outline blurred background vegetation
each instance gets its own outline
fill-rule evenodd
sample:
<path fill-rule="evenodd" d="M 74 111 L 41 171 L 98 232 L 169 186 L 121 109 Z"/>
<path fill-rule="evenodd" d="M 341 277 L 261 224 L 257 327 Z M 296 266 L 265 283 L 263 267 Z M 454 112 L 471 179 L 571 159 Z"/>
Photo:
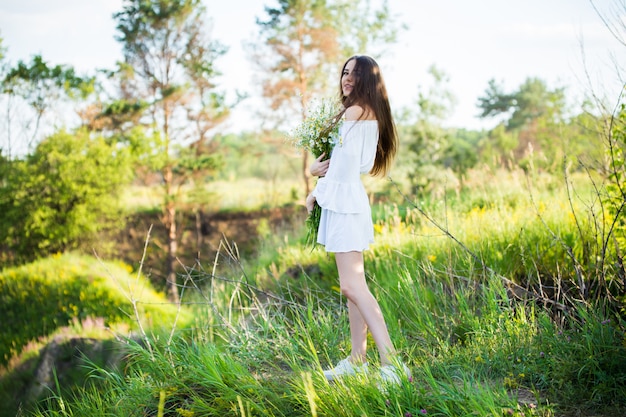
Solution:
<path fill-rule="evenodd" d="M 401 26 L 384 2 L 380 9 L 349 7 L 343 1 L 280 1 L 258 20 L 258 36 L 251 62 L 260 72 L 266 107 L 258 111 L 271 129 L 227 134 L 214 133 L 238 101 L 228 103 L 217 81 L 216 62 L 228 51 L 207 34 L 207 11 L 199 0 L 127 1 L 114 19 L 124 59 L 113 68 L 84 77 L 37 54 L 30 62 L 8 63 L 0 47 L 4 138 L 0 152 L 0 306 L 3 328 L 0 340 L 0 399 L 6 416 L 34 412 L 44 415 L 413 415 L 426 411 L 447 415 L 577 415 L 575 409 L 610 414 L 626 408 L 625 270 L 622 258 L 625 247 L 626 113 L 623 90 L 574 102 L 566 89 L 531 76 L 509 92 L 492 79 L 476 102 L 481 117 L 498 121 L 493 129 L 476 131 L 445 126 L 455 101 L 444 70 L 431 66 L 429 90 L 421 89 L 413 107 L 394 109 L 402 147 L 389 179 L 364 178 L 373 207 L 377 242 L 366 255 L 368 273 L 400 347 L 421 386 L 385 397 L 370 386 L 347 386 L 347 392 L 330 390 L 316 377 L 306 377 L 307 364 L 333 362 L 348 350 L 333 262 L 326 254 L 303 246 L 304 198 L 314 181 L 307 174 L 309 155 L 298 153 L 286 139 L 288 123 L 304 118 L 310 100 L 334 94 L 335 67 L 356 51 L 376 50 L 394 42 Z M 615 15 L 600 15 L 608 29 L 623 39 L 623 3 L 616 2 Z M 53 110 L 64 108 L 80 116 L 76 125 L 57 127 Z"/>

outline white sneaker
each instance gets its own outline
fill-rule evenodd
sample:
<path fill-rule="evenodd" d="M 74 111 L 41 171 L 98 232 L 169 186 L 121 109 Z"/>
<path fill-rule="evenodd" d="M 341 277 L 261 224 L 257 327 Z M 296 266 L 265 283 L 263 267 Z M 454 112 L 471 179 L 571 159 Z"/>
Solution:
<path fill-rule="evenodd" d="M 401 368 L 395 365 L 388 365 L 380 367 L 380 379 L 382 384 L 391 385 L 398 385 L 401 383 L 403 373 L 407 379 L 411 379 L 411 373 L 409 368 L 403 363 L 401 363 Z"/>
<path fill-rule="evenodd" d="M 338 362 L 338 364 L 332 369 L 323 371 L 324 375 L 328 381 L 332 381 L 338 378 L 345 376 L 352 376 L 358 373 L 366 373 L 368 365 L 364 363 L 360 365 L 354 364 L 347 358 Z"/>

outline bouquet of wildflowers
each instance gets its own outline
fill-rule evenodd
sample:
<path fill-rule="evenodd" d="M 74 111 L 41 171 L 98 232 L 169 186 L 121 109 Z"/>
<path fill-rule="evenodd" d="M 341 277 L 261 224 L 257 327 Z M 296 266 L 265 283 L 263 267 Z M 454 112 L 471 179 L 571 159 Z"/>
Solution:
<path fill-rule="evenodd" d="M 340 106 L 339 101 L 323 100 L 316 106 L 312 107 L 304 121 L 291 132 L 290 137 L 296 147 L 309 151 L 317 158 L 324 153 L 325 159 L 329 159 L 333 146 L 340 141 L 338 129 L 339 128 Z M 315 202 L 314 208 L 309 215 L 306 221 L 307 232 L 306 243 L 311 246 L 314 247 L 317 242 L 317 237 L 321 214 L 321 207 Z"/>

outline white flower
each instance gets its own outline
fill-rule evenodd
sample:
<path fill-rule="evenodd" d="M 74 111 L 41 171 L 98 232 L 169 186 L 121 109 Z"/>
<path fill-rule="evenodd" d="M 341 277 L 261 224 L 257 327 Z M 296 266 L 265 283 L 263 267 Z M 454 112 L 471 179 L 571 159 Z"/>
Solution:
<path fill-rule="evenodd" d="M 336 118 L 339 112 L 339 102 L 328 100 L 322 100 L 318 105 L 310 109 L 306 118 L 301 124 L 291 131 L 289 137 L 296 147 L 306 149 L 310 151 L 317 157 L 323 153 L 328 157 L 332 148 L 337 142 L 335 138 L 339 137 L 338 130 L 338 124 Z"/>

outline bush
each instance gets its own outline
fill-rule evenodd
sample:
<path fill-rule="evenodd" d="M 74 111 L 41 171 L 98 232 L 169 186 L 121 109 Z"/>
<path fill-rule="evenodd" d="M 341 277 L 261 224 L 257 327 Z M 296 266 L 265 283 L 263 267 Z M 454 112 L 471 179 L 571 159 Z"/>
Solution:
<path fill-rule="evenodd" d="M 138 299 L 137 306 L 141 319 L 154 323 L 158 317 L 157 325 L 166 325 L 173 322 L 177 309 L 166 302 L 165 297 L 156 293 L 145 279 L 130 276 L 130 267 L 120 263 L 102 263 L 90 257 L 71 255 L 50 257 L 24 266 L 6 269 L 0 273 L 0 315 L 3 321 L 3 330 L 0 336 L 0 364 L 5 365 L 12 356 L 20 351 L 29 341 L 52 334 L 57 328 L 67 325 L 75 320 L 83 320 L 89 317 L 104 317 L 106 326 L 119 322 L 134 323 L 133 299 Z"/>
<path fill-rule="evenodd" d="M 119 149 L 115 143 L 109 143 L 103 137 L 91 137 L 85 132 L 69 133 L 61 131 L 50 136 L 38 145 L 35 151 L 23 160 L 0 163 L 0 244 L 6 249 L 0 255 L 0 262 L 14 264 L 23 263 L 58 252 L 63 252 L 87 246 L 95 239 L 99 231 L 120 226 L 120 207 L 118 203 L 118 194 L 121 187 L 129 182 L 132 177 L 131 160 L 127 152 Z"/>

